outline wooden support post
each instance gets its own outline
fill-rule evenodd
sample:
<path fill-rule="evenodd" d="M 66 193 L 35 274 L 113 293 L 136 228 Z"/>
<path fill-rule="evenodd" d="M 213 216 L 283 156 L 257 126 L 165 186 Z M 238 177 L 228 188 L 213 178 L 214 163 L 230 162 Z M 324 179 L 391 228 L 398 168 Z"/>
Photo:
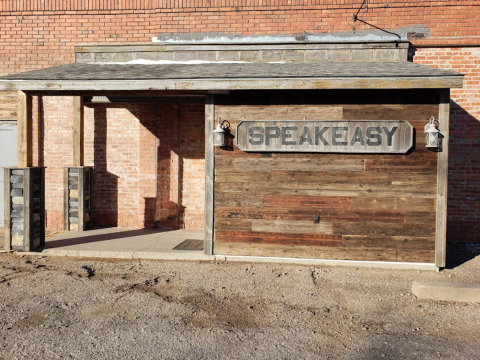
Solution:
<path fill-rule="evenodd" d="M 69 215 L 69 207 L 70 209 L 69 202 L 69 191 L 70 193 L 69 186 L 69 168 L 65 166 L 64 171 L 64 185 L 63 183 L 64 189 L 64 228 L 65 232 L 70 230 Z"/>
<path fill-rule="evenodd" d="M 213 141 L 214 119 L 215 116 L 214 111 L 214 95 L 207 95 L 205 101 L 205 231 L 204 250 L 204 254 L 209 255 L 213 255 L 213 231 L 214 215 L 213 211 L 214 209 L 214 148 Z"/>
<path fill-rule="evenodd" d="M 17 95 L 17 120 L 18 142 L 18 162 L 17 166 L 21 168 L 30 167 L 32 166 L 33 153 L 32 150 L 32 96 L 28 95 L 20 90 Z"/>
<path fill-rule="evenodd" d="M 73 102 L 74 113 L 73 120 L 73 166 L 84 166 L 84 100 L 83 96 L 75 96 Z"/>
<path fill-rule="evenodd" d="M 450 89 L 443 89 L 440 96 L 439 115 L 438 119 L 440 132 L 443 136 L 442 143 L 442 148 L 438 156 L 437 179 L 437 195 L 436 218 L 436 235 L 435 258 L 435 266 L 443 268 L 446 264 L 446 238 L 447 216 L 447 199 L 448 177 L 448 158 L 449 136 L 450 97 Z"/>
<path fill-rule="evenodd" d="M 91 203 L 92 203 L 93 169 L 93 167 L 75 167 L 71 166 L 64 169 L 64 230 L 69 231 L 84 231 L 90 228 L 92 223 L 93 215 Z"/>
<path fill-rule="evenodd" d="M 11 173 L 10 169 L 5 168 L 4 171 L 4 208 L 5 212 L 4 227 L 4 250 L 9 251 L 11 250 L 11 183 L 10 179 Z"/>
<path fill-rule="evenodd" d="M 45 208 L 44 195 L 45 167 L 31 167 L 23 168 L 13 167 L 11 168 L 5 168 L 5 201 L 6 216 L 5 231 L 5 250 L 28 251 L 32 251 L 45 245 Z"/>

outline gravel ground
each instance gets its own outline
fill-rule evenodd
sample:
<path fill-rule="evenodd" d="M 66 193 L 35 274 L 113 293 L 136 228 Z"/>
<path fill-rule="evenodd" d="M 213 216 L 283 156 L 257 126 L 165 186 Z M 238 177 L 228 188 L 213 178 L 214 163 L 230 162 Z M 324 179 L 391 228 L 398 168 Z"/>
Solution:
<path fill-rule="evenodd" d="M 480 352 L 480 304 L 419 300 L 410 293 L 413 280 L 456 281 L 477 282 L 480 266 L 478 248 L 458 248 L 448 262 L 453 268 L 441 272 L 337 267 L 319 267 L 277 264 L 230 263 L 79 259 L 0 254 L 0 358 L 8 359 L 309 359 L 477 359 Z"/>

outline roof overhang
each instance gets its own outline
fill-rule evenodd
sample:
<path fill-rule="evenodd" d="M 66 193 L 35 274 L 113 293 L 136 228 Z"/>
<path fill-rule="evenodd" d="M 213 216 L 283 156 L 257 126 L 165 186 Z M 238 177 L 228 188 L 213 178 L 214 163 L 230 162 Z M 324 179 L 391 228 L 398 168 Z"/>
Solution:
<path fill-rule="evenodd" d="M 463 86 L 463 74 L 407 62 L 331 63 L 251 63 L 233 62 L 229 63 L 165 64 L 133 64 L 123 63 L 91 64 L 77 63 L 0 77 L 0 90 L 11 91 L 17 90 L 26 91 L 94 91 L 171 90 L 261 90 L 296 89 L 387 89 L 432 88 L 458 88 Z"/>

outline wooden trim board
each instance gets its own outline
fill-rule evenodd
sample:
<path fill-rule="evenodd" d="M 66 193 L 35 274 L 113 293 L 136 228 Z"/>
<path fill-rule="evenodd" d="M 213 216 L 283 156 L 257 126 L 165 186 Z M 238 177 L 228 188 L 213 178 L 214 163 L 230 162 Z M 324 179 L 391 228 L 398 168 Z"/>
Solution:
<path fill-rule="evenodd" d="M 438 156 L 437 179 L 437 199 L 436 212 L 437 216 L 436 225 L 436 240 L 435 265 L 441 268 L 446 266 L 446 238 L 447 216 L 447 200 L 448 178 L 448 157 L 449 135 L 450 98 L 450 89 L 444 89 L 441 94 L 440 98 L 439 113 L 438 119 L 440 132 L 443 136 L 441 150 Z"/>
<path fill-rule="evenodd" d="M 69 171 L 69 167 L 65 167 L 64 170 L 64 184 L 63 182 L 64 190 L 64 229 L 65 231 L 69 231 L 69 187 L 68 183 Z"/>
<path fill-rule="evenodd" d="M 73 100 L 73 166 L 84 166 L 84 100 L 83 96 L 76 96 Z"/>
<path fill-rule="evenodd" d="M 19 91 L 17 95 L 17 119 L 18 149 L 18 158 L 17 167 L 22 168 L 31 167 L 33 155 L 32 146 L 32 96 L 28 95 L 21 91 Z"/>
<path fill-rule="evenodd" d="M 4 171 L 4 189 L 3 189 L 5 197 L 4 200 L 4 209 L 5 213 L 4 226 L 4 248 L 7 252 L 11 250 L 11 193 L 10 195 L 11 188 L 11 184 L 10 179 L 11 169 L 5 168 Z"/>
<path fill-rule="evenodd" d="M 205 211 L 205 234 L 204 255 L 213 255 L 213 233 L 214 211 L 214 155 L 213 136 L 215 112 L 214 105 L 214 95 L 208 95 L 205 99 Z"/>
<path fill-rule="evenodd" d="M 362 77 L 320 78 L 250 78 L 228 79 L 221 78 L 203 79 L 169 79 L 127 80 L 99 80 L 95 81 L 73 80 L 0 80 L 0 91 L 7 90 L 36 91 L 44 90 L 49 91 L 53 90 L 62 91 L 68 90 L 72 91 L 91 90 L 117 90 L 121 88 L 125 90 L 253 90 L 302 89 L 407 89 L 448 88 L 461 88 L 463 84 L 463 76 L 435 77 L 406 77 L 394 77 L 368 78 Z"/>

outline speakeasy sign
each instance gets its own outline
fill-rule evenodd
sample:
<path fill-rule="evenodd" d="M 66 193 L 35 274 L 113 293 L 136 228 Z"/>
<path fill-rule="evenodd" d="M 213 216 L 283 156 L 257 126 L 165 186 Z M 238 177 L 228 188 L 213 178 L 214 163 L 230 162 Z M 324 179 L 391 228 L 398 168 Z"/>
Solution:
<path fill-rule="evenodd" d="M 246 152 L 309 152 L 332 153 L 406 153 L 413 146 L 413 127 L 406 121 L 243 121 L 237 125 L 237 147 Z"/>

